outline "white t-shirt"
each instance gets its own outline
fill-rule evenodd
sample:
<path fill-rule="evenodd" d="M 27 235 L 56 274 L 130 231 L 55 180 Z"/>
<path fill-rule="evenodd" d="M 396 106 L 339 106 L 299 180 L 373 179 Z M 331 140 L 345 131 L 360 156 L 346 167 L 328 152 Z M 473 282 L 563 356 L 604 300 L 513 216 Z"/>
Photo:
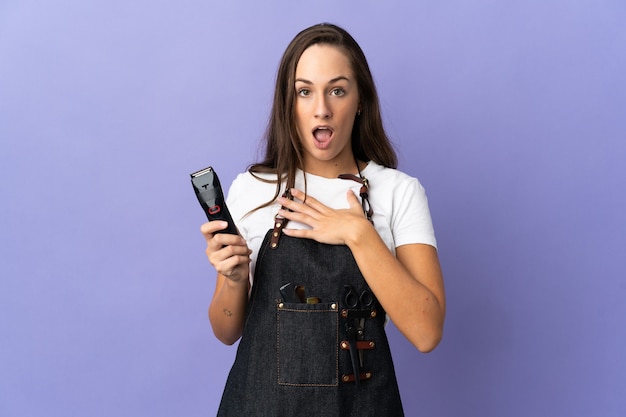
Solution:
<path fill-rule="evenodd" d="M 418 180 L 398 170 L 387 168 L 370 161 L 360 174 L 369 180 L 369 198 L 373 213 L 373 220 L 375 228 L 389 249 L 395 254 L 395 248 L 403 245 L 417 243 L 426 244 L 437 247 L 425 190 Z M 228 192 L 227 204 L 237 227 L 252 251 L 251 276 L 253 277 L 259 249 L 268 230 L 273 227 L 275 216 L 280 206 L 277 202 L 258 210 L 250 212 L 271 199 L 275 192 L 275 184 L 261 181 L 248 172 L 237 175 Z M 306 173 L 307 187 L 307 194 L 333 209 L 349 208 L 346 192 L 351 189 L 360 200 L 359 191 L 361 186 L 357 181 L 335 178 L 326 178 Z M 304 191 L 304 173 L 299 170 L 296 175 L 295 188 Z M 306 228 L 307 226 L 290 220 L 286 228 Z M 276 176 L 271 174 L 254 174 L 260 177 L 272 180 Z"/>

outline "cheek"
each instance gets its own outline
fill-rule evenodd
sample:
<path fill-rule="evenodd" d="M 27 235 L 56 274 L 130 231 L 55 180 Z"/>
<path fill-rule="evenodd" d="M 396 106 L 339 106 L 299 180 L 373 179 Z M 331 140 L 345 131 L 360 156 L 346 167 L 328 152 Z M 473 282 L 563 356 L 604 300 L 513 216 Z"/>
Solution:
<path fill-rule="evenodd" d="M 305 130 L 304 125 L 304 123 L 302 118 L 296 111 L 295 118 L 295 126 L 298 133 L 301 137 L 301 133 Z"/>
<path fill-rule="evenodd" d="M 295 121 L 298 126 L 302 125 L 305 119 L 306 113 L 304 106 L 300 104 L 296 104 L 294 108 L 294 115 Z"/>
<path fill-rule="evenodd" d="M 345 103 L 341 108 L 341 112 L 343 120 L 346 121 L 351 120 L 349 121 L 354 121 L 358 108 L 358 103 L 355 103 L 351 102 L 349 103 Z"/>
<path fill-rule="evenodd" d="M 352 109 L 350 109 L 344 113 L 341 122 L 342 130 L 345 130 L 351 132 L 354 124 L 355 123 L 355 119 L 356 109 L 353 113 Z"/>
<path fill-rule="evenodd" d="M 307 142 L 303 140 L 305 136 L 303 132 L 306 132 L 306 128 L 298 118 L 296 115 L 295 125 L 297 136 L 298 141 L 301 145 Z"/>

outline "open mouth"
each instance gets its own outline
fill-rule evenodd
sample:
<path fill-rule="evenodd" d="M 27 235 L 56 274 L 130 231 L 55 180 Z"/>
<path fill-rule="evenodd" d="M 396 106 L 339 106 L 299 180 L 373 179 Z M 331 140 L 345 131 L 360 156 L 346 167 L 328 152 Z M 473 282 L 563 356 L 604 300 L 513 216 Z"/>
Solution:
<path fill-rule="evenodd" d="M 315 145 L 320 149 L 326 149 L 330 144 L 332 140 L 333 132 L 330 128 L 324 126 L 318 127 L 313 130 L 313 136 L 315 140 Z"/>

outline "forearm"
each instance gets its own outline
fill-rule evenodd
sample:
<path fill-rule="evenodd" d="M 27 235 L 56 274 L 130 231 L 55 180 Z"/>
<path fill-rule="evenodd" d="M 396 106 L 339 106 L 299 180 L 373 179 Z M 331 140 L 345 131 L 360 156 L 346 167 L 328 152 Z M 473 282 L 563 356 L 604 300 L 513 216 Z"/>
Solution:
<path fill-rule="evenodd" d="M 209 308 L 209 319 L 215 336 L 222 342 L 226 344 L 231 345 L 237 341 L 241 336 L 243 328 L 248 297 L 249 284 L 247 280 L 238 282 L 232 281 L 218 274 L 218 278 L 214 295 Z"/>
<path fill-rule="evenodd" d="M 368 223 L 359 222 L 352 228 L 354 232 L 346 242 L 350 248 L 361 271 L 371 289 L 393 322 L 409 341 L 421 351 L 428 352 L 435 348 L 441 339 L 445 314 L 445 302 L 443 293 L 441 272 L 437 258 L 435 249 L 426 245 L 411 245 L 410 252 L 406 250 L 403 262 L 391 253 L 374 228 Z M 403 246 L 397 255 L 402 255 Z"/>

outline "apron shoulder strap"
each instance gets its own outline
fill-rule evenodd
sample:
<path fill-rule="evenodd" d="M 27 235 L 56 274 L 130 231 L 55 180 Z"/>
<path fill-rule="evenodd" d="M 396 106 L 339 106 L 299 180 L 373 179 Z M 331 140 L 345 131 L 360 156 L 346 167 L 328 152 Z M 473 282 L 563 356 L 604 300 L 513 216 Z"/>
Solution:
<path fill-rule="evenodd" d="M 369 184 L 368 179 L 360 175 L 358 176 L 351 174 L 340 174 L 338 178 L 343 179 L 352 180 L 361 184 L 360 193 L 361 198 L 361 202 L 363 209 L 364 213 L 369 221 L 373 224 L 373 219 L 372 221 L 373 214 L 373 210 L 370 204 L 369 199 L 369 194 L 368 192 L 369 188 Z"/>
<path fill-rule="evenodd" d="M 274 225 L 271 236 L 270 241 L 270 248 L 275 250 L 278 246 L 280 237 L 284 228 L 288 222 L 288 219 L 280 216 L 277 213 L 274 218 Z M 293 201 L 293 197 L 290 192 L 289 186 L 283 194 L 282 197 L 287 198 Z M 286 207 L 282 206 L 282 209 L 286 209 Z"/>

